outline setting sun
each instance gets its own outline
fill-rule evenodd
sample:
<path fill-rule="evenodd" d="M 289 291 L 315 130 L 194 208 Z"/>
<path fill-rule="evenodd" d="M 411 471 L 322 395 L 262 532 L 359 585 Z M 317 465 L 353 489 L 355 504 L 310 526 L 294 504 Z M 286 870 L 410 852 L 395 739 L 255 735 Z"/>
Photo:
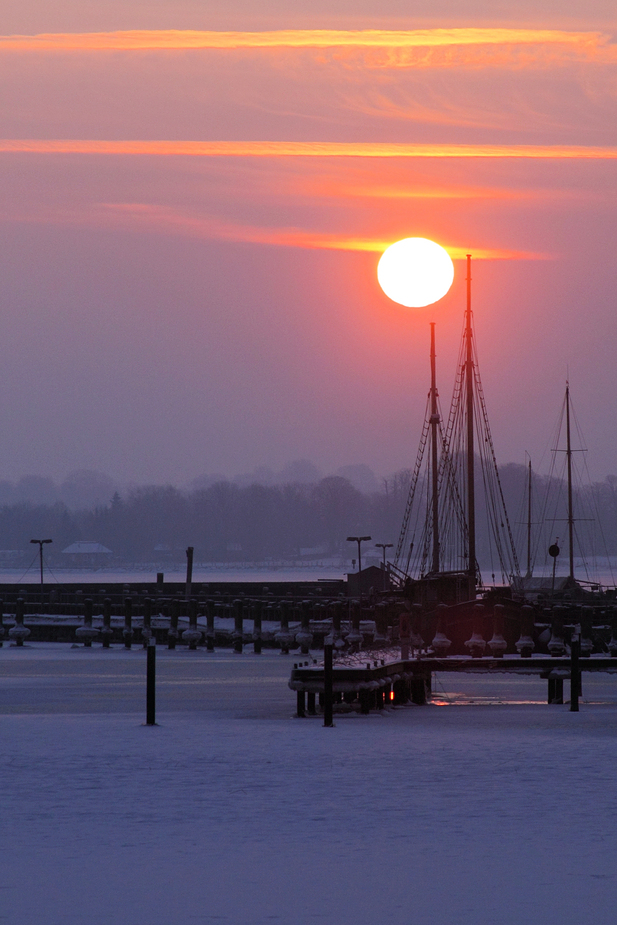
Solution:
<path fill-rule="evenodd" d="M 407 307 L 424 307 L 441 299 L 450 289 L 454 274 L 454 268 L 451 258 L 445 249 L 434 242 L 424 238 L 414 237 L 400 240 L 387 248 L 380 258 L 377 269 L 378 281 L 385 294 L 394 301 Z"/>

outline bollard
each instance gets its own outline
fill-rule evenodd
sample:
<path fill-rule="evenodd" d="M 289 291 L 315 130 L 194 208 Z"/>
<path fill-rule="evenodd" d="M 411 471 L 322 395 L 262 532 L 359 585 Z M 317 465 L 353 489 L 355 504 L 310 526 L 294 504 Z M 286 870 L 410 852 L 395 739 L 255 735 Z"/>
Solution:
<path fill-rule="evenodd" d="M 201 633 L 197 626 L 197 600 L 191 599 L 188 604 L 189 627 L 182 632 L 182 640 L 188 643 L 189 649 L 194 651 L 197 649 L 197 645 L 201 640 Z"/>
<path fill-rule="evenodd" d="M 481 658 L 485 652 L 486 643 L 482 634 L 483 628 L 484 608 L 484 604 L 475 604 L 473 608 L 472 629 L 472 635 L 464 644 L 473 658 Z"/>
<path fill-rule="evenodd" d="M 305 655 L 309 653 L 309 648 L 312 642 L 312 635 L 310 631 L 310 620 L 311 602 L 306 600 L 301 603 L 301 626 L 300 631 L 296 633 L 295 640 L 300 646 L 301 654 Z"/>
<path fill-rule="evenodd" d="M 333 651 L 332 638 L 330 637 L 324 642 L 324 692 L 323 703 L 324 727 L 333 727 Z"/>
<path fill-rule="evenodd" d="M 155 708 L 156 690 L 155 686 L 156 670 L 156 639 L 152 636 L 148 638 L 147 653 L 147 675 L 146 698 L 146 725 L 151 726 L 156 725 L 155 716 Z"/>
<path fill-rule="evenodd" d="M 488 644 L 494 658 L 502 658 L 507 648 L 507 643 L 503 635 L 505 624 L 505 607 L 501 604 L 494 604 L 493 631 L 493 635 Z"/>
<path fill-rule="evenodd" d="M 572 635 L 571 644 L 571 681 L 570 712 L 579 712 L 580 680 L 580 669 L 579 665 L 580 651 L 580 637 L 577 631 Z"/>
<path fill-rule="evenodd" d="M 15 640 L 15 645 L 22 648 L 24 639 L 30 635 L 30 629 L 25 627 L 23 623 L 24 617 L 24 598 L 18 597 L 16 603 L 16 624 L 10 629 L 8 634 L 11 639 Z"/>
<path fill-rule="evenodd" d="M 234 630 L 232 635 L 232 639 L 234 644 L 234 654 L 242 654 L 243 650 L 243 602 L 240 598 L 233 601 L 234 623 Z"/>
<path fill-rule="evenodd" d="M 152 635 L 151 619 L 152 613 L 152 601 L 149 597 L 145 597 L 143 603 L 143 625 L 142 629 L 143 647 L 147 648 L 150 638 Z"/>
<path fill-rule="evenodd" d="M 294 641 L 294 637 L 289 628 L 289 605 L 287 601 L 281 601 L 279 605 L 280 615 L 280 631 L 275 634 L 275 641 L 279 644 L 283 655 L 289 654 L 289 651 Z"/>
<path fill-rule="evenodd" d="M 91 647 L 92 641 L 100 632 L 92 626 L 93 602 L 91 598 L 86 598 L 83 603 L 84 609 L 84 625 L 76 629 L 76 638 L 82 639 L 85 647 Z"/>
<path fill-rule="evenodd" d="M 434 637 L 432 641 L 432 647 L 437 658 L 445 657 L 452 643 L 445 633 L 448 609 L 447 605 L 441 603 L 436 606 L 436 628 Z"/>
<path fill-rule="evenodd" d="M 176 599 L 172 599 L 169 604 L 170 624 L 167 636 L 169 650 L 173 650 L 176 648 L 176 644 L 178 637 L 179 601 Z"/>
<path fill-rule="evenodd" d="M 359 651 L 362 645 L 363 639 L 360 629 L 361 607 L 358 601 L 350 601 L 351 619 L 352 629 L 347 635 L 346 640 L 351 652 L 355 652 Z"/>
<path fill-rule="evenodd" d="M 562 657 L 565 653 L 566 649 L 564 639 L 563 616 L 563 607 L 554 607 L 551 625 L 551 637 L 547 645 L 549 652 L 552 657 Z"/>
<path fill-rule="evenodd" d="M 131 597 L 126 597 L 124 603 L 124 617 L 125 621 L 123 629 L 124 644 L 126 649 L 130 650 L 133 637 L 132 619 L 133 611 L 133 602 Z"/>
<path fill-rule="evenodd" d="M 516 644 L 516 648 L 521 658 L 531 658 L 535 645 L 533 640 L 534 624 L 534 615 L 533 608 L 528 605 L 523 605 L 521 609 L 521 621 L 520 636 Z"/>
<path fill-rule="evenodd" d="M 110 598 L 106 597 L 103 602 L 103 626 L 101 630 L 102 642 L 103 648 L 109 648 L 112 636 L 113 636 L 113 630 L 111 626 L 111 609 L 112 603 Z"/>
<path fill-rule="evenodd" d="M 215 652 L 215 630 L 214 626 L 215 614 L 215 601 L 209 598 L 206 603 L 207 611 L 206 622 L 207 620 L 206 633 L 206 648 L 208 652 Z"/>
<path fill-rule="evenodd" d="M 297 717 L 304 718 L 306 714 L 305 713 L 305 695 L 304 691 L 297 691 Z"/>
<path fill-rule="evenodd" d="M 252 605 L 253 617 L 253 630 L 254 654 L 261 654 L 262 650 L 262 602 L 259 600 L 255 600 Z M 266 608 L 266 618 L 272 620 L 273 608 L 270 603 Z"/>

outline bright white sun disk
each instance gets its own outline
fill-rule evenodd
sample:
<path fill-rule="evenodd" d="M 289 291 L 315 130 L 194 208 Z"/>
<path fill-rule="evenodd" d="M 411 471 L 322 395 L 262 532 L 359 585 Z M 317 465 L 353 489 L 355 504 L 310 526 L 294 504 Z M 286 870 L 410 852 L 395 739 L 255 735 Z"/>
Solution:
<path fill-rule="evenodd" d="M 382 255 L 378 264 L 377 273 L 379 284 L 386 295 L 394 301 L 407 307 L 424 307 L 441 299 L 450 289 L 454 275 L 454 268 L 451 258 L 445 249 L 434 242 L 424 238 L 415 237 L 403 239 L 389 246 Z"/>

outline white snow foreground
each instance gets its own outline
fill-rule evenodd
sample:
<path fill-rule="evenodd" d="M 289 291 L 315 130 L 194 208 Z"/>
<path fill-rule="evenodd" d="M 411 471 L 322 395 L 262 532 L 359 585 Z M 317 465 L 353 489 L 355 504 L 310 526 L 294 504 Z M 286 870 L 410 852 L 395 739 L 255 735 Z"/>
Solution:
<path fill-rule="evenodd" d="M 614 925 L 617 866 L 617 705 L 581 703 L 581 713 L 548 705 L 405 707 L 379 715 L 337 718 L 335 729 L 324 729 L 319 719 L 292 719 L 295 697 L 285 686 L 293 658 L 158 652 L 158 727 L 145 728 L 145 653 L 34 646 L 24 650 L 0 649 L 0 751 L 2 770 L 0 921 L 16 925 L 189 925 L 212 922 L 239 925 L 524 925 Z"/>

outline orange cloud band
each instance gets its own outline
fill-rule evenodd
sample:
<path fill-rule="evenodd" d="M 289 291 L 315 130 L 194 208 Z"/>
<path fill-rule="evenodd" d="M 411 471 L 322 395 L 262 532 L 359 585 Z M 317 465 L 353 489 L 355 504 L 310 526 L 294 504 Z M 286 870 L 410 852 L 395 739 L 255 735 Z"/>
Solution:
<path fill-rule="evenodd" d="M 225 222 L 215 219 L 179 212 L 168 208 L 142 203 L 106 203 L 97 218 L 105 220 L 105 216 L 143 231 L 158 232 L 170 231 L 192 237 L 307 249 L 320 249 L 382 253 L 397 237 L 379 239 L 314 232 L 296 228 L 266 228 Z M 554 259 L 550 254 L 465 246 L 442 244 L 453 259 L 464 259 L 470 251 L 475 259 L 524 260 L 539 260 Z"/>
<path fill-rule="evenodd" d="M 122 155 L 270 158 L 287 157 L 424 158 L 522 158 L 545 159 L 617 159 L 617 146 L 547 145 L 490 145 L 327 142 L 249 141 L 76 140 L 38 139 L 2 139 L 0 143 L 0 153 L 68 154 Z"/>
<path fill-rule="evenodd" d="M 0 50 L 29 51 L 174 50 L 195 49 L 288 48 L 331 48 L 345 46 L 395 48 L 498 44 L 557 44 L 584 47 L 591 50 L 607 45 L 608 37 L 598 32 L 573 32 L 557 30 L 510 29 L 499 28 L 436 28 L 436 29 L 401 31 L 367 30 L 348 31 L 336 30 L 289 30 L 254 32 L 224 32 L 185 30 L 143 30 L 89 33 L 54 33 L 0 36 Z"/>

